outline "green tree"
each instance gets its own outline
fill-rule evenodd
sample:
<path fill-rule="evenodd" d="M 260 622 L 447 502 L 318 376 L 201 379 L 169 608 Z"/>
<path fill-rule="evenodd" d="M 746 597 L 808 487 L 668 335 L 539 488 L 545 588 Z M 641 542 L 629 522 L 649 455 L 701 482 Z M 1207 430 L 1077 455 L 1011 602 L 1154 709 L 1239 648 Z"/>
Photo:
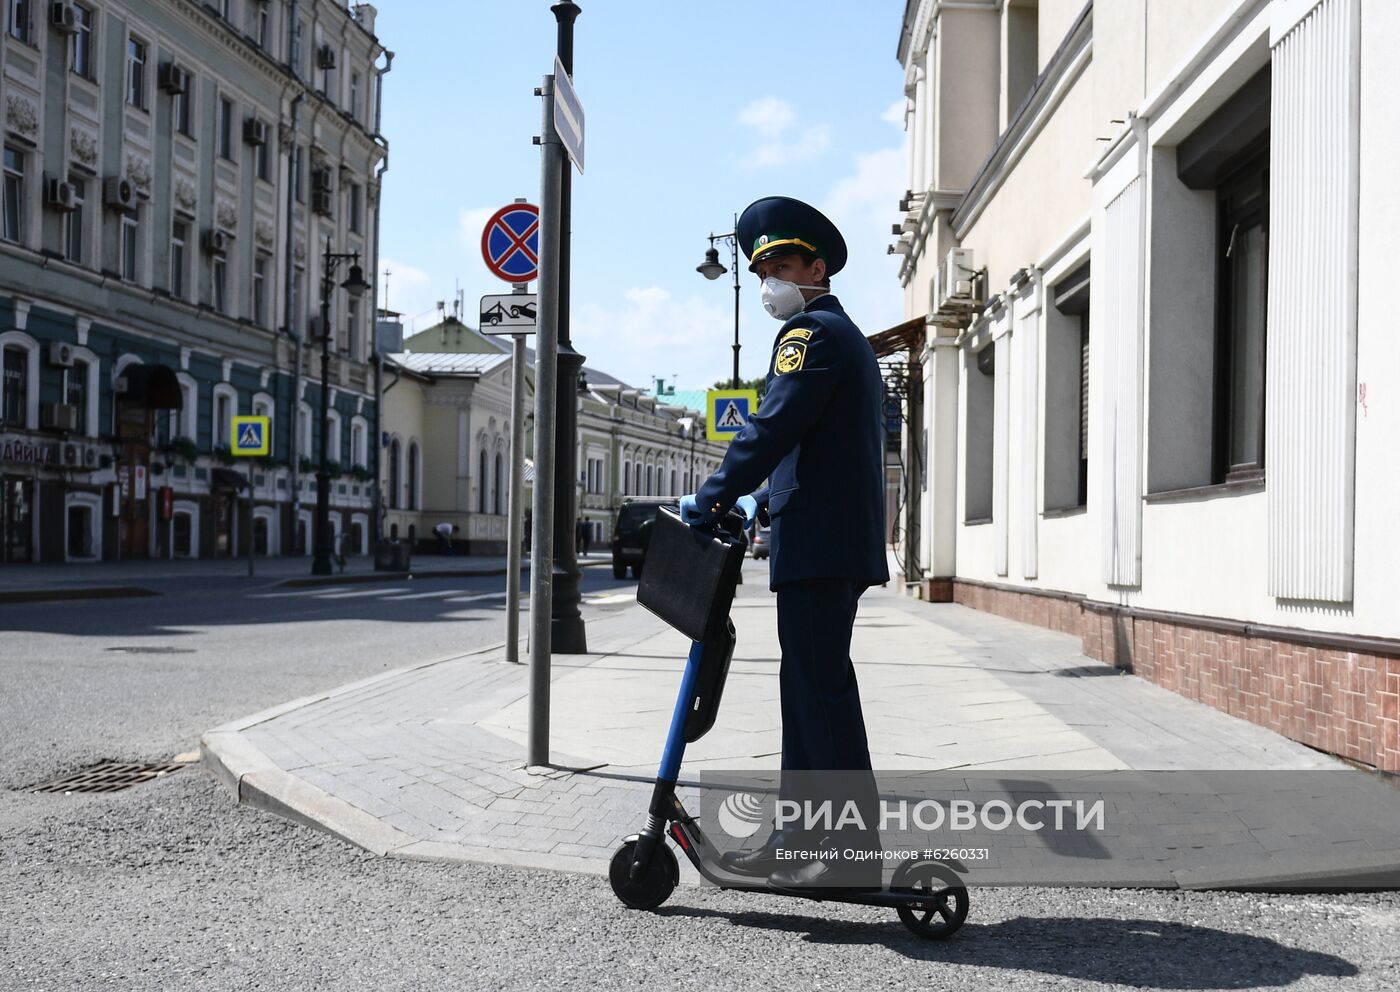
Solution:
<path fill-rule="evenodd" d="M 757 391 L 760 401 L 762 400 L 765 392 L 766 377 L 758 377 L 758 378 L 746 380 L 740 380 L 740 389 L 752 389 Z M 732 380 L 726 379 L 715 383 L 711 388 L 717 390 L 726 390 L 730 389 Z"/>

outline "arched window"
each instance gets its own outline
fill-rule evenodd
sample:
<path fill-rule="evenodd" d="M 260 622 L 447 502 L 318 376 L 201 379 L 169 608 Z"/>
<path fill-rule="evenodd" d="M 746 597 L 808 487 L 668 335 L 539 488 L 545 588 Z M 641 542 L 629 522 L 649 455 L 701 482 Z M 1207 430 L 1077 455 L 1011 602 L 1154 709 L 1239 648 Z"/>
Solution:
<path fill-rule="evenodd" d="M 652 485 L 653 467 L 647 464 L 645 472 L 645 496 L 652 496 Z"/>
<path fill-rule="evenodd" d="M 670 472 L 670 482 L 669 495 L 678 495 L 677 488 L 677 475 L 676 471 L 673 467 Z"/>
<path fill-rule="evenodd" d="M 421 508 L 421 495 L 419 489 L 420 482 L 419 475 L 419 448 L 416 441 L 411 441 L 408 450 L 407 475 L 408 483 L 407 509 L 414 510 Z"/>
<path fill-rule="evenodd" d="M 483 444 L 479 453 L 478 490 L 478 512 L 483 514 L 487 513 L 488 501 L 488 476 L 487 472 L 488 462 L 487 452 Z"/>
<path fill-rule="evenodd" d="M 622 491 L 624 495 L 630 493 L 631 487 L 631 470 L 632 466 L 630 461 L 624 461 L 624 468 Z"/>
<path fill-rule="evenodd" d="M 391 441 L 389 461 L 389 476 L 388 493 L 389 509 L 400 509 L 401 485 L 401 448 L 399 440 L 396 438 Z"/>
<path fill-rule="evenodd" d="M 503 477 L 503 468 L 504 462 L 502 453 L 498 451 L 495 455 L 494 496 L 493 506 L 495 515 L 502 515 L 504 511 L 502 505 L 503 495 L 505 488 Z"/>

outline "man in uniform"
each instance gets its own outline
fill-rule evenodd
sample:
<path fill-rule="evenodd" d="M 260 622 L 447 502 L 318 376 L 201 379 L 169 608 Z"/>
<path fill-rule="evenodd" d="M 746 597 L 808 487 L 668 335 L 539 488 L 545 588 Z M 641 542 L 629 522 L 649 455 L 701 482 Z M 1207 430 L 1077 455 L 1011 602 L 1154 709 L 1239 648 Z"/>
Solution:
<path fill-rule="evenodd" d="M 736 238 L 762 284 L 761 303 L 782 325 L 774 339 L 762 407 L 732 440 L 720 468 L 681 504 L 682 515 L 689 523 L 704 523 L 739 503 L 757 507 L 760 521 L 770 524 L 770 587 L 777 593 L 782 723 L 783 798 L 811 795 L 801 771 L 865 772 L 843 778 L 843 789 L 856 791 L 865 811 L 873 815 L 874 783 L 858 687 L 849 652 L 858 599 L 868 586 L 886 582 L 883 384 L 873 349 L 830 291 L 829 279 L 845 265 L 847 250 L 839 230 L 815 208 L 789 197 L 767 197 L 749 205 L 737 221 Z M 771 885 L 782 888 L 830 883 L 835 866 L 778 860 L 778 849 L 815 841 L 776 831 L 761 848 L 725 856 L 725 865 L 738 873 L 768 876 Z"/>

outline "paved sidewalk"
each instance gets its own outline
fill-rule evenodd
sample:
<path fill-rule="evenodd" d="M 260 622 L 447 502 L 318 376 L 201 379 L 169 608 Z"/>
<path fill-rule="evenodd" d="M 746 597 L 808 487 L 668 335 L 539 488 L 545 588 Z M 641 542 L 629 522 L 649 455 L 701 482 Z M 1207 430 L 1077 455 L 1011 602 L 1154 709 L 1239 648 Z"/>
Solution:
<path fill-rule="evenodd" d="M 247 558 L 206 558 L 169 560 L 140 560 L 82 563 L 8 565 L 0 571 L 0 604 L 64 599 L 151 595 L 166 583 L 213 578 L 242 579 L 247 577 Z M 343 572 L 338 567 L 331 576 L 312 577 L 310 557 L 284 556 L 258 558 L 255 563 L 255 578 L 261 582 L 280 580 L 290 585 L 327 585 L 401 579 L 409 575 L 434 576 L 504 575 L 506 567 L 506 556 L 446 555 L 427 553 L 413 557 L 409 572 L 375 572 L 372 555 L 350 557 Z M 610 554 L 594 553 L 578 558 L 582 567 L 606 566 L 612 562 Z M 530 568 L 527 554 L 521 563 L 525 572 Z"/>
<path fill-rule="evenodd" d="M 587 599 L 589 656 L 555 656 L 552 673 L 552 768 L 524 768 L 527 719 L 526 668 L 503 664 L 503 646 L 425 663 L 293 702 L 212 730 L 202 737 L 203 760 L 239 799 L 331 832 L 371 851 L 400 858 L 486 862 L 602 873 L 619 839 L 640 828 L 688 643 L 632 602 L 631 590 Z M 1336 760 L 1083 657 L 1075 638 L 949 604 L 933 606 L 873 588 L 863 598 L 853 644 L 876 769 L 1338 769 Z M 688 750 L 681 780 L 701 769 L 776 768 L 780 751 L 775 598 L 751 573 L 732 610 L 740 639 L 716 727 Z"/>

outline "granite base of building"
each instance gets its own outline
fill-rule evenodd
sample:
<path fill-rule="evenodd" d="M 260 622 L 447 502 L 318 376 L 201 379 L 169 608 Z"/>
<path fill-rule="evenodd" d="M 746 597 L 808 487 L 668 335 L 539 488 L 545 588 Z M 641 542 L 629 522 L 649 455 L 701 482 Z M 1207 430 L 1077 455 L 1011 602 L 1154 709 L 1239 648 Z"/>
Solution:
<path fill-rule="evenodd" d="M 1086 656 L 1133 673 L 1156 684 L 1307 745 L 1391 774 L 1400 771 L 1400 641 L 1369 638 L 1122 607 L 1062 592 L 1037 592 L 960 579 L 926 579 L 923 598 L 936 602 L 946 601 L 1080 637 Z"/>

